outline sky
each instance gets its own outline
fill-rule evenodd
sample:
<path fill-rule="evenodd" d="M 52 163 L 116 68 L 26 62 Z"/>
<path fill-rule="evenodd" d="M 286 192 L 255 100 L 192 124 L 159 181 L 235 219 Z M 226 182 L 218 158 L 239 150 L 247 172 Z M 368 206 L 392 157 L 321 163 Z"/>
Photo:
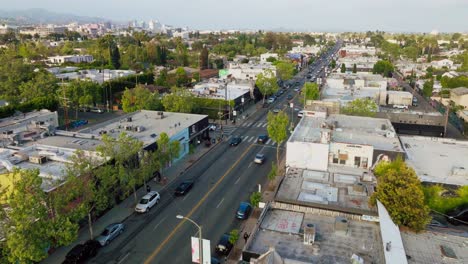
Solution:
<path fill-rule="evenodd" d="M 55 0 L 0 0 L 0 9 L 9 10 L 33 8 L 43 8 L 50 11 L 80 15 L 107 18 L 115 21 L 144 20 L 154 19 L 166 24 L 197 29 L 285 29 L 309 31 L 356 31 L 379 30 L 397 32 L 430 32 L 434 30 L 441 32 L 468 32 L 468 0 L 223 0 L 77 0 L 73 1 Z"/>

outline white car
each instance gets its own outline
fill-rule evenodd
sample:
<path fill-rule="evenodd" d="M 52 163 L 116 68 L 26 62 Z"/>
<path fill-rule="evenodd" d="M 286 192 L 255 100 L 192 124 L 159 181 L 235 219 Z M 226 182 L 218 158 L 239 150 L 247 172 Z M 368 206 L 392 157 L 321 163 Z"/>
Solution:
<path fill-rule="evenodd" d="M 92 108 L 90 111 L 94 113 L 104 113 L 104 110 L 99 108 Z"/>
<path fill-rule="evenodd" d="M 254 163 L 259 164 L 263 164 L 265 160 L 265 156 L 264 154 L 260 154 L 260 153 L 256 155 L 254 161 Z"/>
<path fill-rule="evenodd" d="M 400 109 L 408 109 L 408 106 L 406 105 L 395 104 L 394 106 L 393 104 L 393 108 Z"/>
<path fill-rule="evenodd" d="M 160 198 L 160 194 L 159 193 L 155 191 L 151 191 L 141 198 L 140 202 L 136 205 L 135 210 L 136 212 L 140 213 L 144 213 L 148 212 L 151 208 L 152 207 L 159 202 Z"/>
<path fill-rule="evenodd" d="M 297 116 L 299 117 L 297 118 L 302 118 L 304 115 L 304 111 L 299 111 Z"/>
<path fill-rule="evenodd" d="M 275 101 L 275 97 L 270 97 L 269 99 L 268 97 L 267 103 L 270 104 L 274 102 Z"/>
<path fill-rule="evenodd" d="M 208 127 L 210 131 L 215 131 L 217 128 L 218 127 L 214 124 L 210 124 Z"/>

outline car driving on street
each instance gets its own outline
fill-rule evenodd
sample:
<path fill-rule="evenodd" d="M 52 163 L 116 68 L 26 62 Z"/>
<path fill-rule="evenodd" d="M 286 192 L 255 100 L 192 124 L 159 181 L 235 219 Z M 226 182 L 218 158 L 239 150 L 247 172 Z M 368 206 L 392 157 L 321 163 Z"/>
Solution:
<path fill-rule="evenodd" d="M 194 184 L 194 181 L 192 180 L 188 180 L 181 182 L 177 188 L 175 190 L 175 195 L 178 196 L 182 196 L 189 192 L 192 188 Z"/>
<path fill-rule="evenodd" d="M 256 154 L 254 161 L 254 163 L 259 164 L 263 164 L 265 160 L 265 156 L 266 155 L 262 154 L 258 153 L 260 154 Z"/>
<path fill-rule="evenodd" d="M 234 136 L 230 141 L 229 145 L 232 146 L 238 146 L 241 142 L 241 137 L 237 136 Z"/>
<path fill-rule="evenodd" d="M 139 213 L 145 213 L 149 211 L 155 204 L 159 203 L 160 198 L 160 194 L 159 193 L 155 191 L 151 191 L 141 198 L 141 199 L 135 208 L 135 211 Z"/>
<path fill-rule="evenodd" d="M 101 234 L 95 239 L 103 246 L 107 245 L 118 236 L 123 233 L 124 229 L 124 224 L 122 223 L 115 223 L 107 226 Z"/>

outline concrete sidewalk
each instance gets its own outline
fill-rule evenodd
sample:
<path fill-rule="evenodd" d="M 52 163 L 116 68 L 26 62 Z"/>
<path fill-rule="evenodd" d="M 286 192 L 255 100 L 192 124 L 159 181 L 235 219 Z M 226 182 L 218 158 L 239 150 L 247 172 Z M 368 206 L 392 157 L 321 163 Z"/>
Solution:
<path fill-rule="evenodd" d="M 195 149 L 194 154 L 189 154 L 176 162 L 170 167 L 165 169 L 163 172 L 163 176 L 168 178 L 168 182 L 164 185 L 159 184 L 151 180 L 149 183 L 152 191 L 160 191 L 170 184 L 169 183 L 175 180 L 218 144 L 214 144 L 207 148 L 204 144 L 200 144 Z M 132 194 L 119 204 L 115 206 L 93 223 L 94 236 L 97 236 L 104 228 L 110 224 L 124 221 L 134 213 L 135 202 L 134 195 Z M 88 225 L 84 225 L 79 231 L 77 240 L 70 245 L 58 248 L 46 259 L 40 262 L 46 264 L 53 264 L 62 263 L 70 249 L 76 245 L 84 242 L 90 238 Z M 146 193 L 146 189 L 142 187 L 137 190 L 137 197 L 138 199 Z"/>

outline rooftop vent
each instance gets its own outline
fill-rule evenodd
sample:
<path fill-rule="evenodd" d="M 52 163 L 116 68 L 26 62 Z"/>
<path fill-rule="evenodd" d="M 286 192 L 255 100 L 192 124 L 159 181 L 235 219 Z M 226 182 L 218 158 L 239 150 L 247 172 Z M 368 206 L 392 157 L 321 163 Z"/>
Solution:
<path fill-rule="evenodd" d="M 30 156 L 29 159 L 30 162 L 33 163 L 38 164 L 42 164 L 47 162 L 47 157 L 43 156 Z"/>
<path fill-rule="evenodd" d="M 304 239 L 303 243 L 306 245 L 313 245 L 315 241 L 316 228 L 314 224 L 310 223 L 309 223 L 305 225 L 304 232 Z"/>
<path fill-rule="evenodd" d="M 335 218 L 335 225 L 334 223 L 335 232 L 337 235 L 341 235 L 346 236 L 348 232 L 348 229 L 349 223 L 347 219 L 343 217 L 339 216 Z"/>
<path fill-rule="evenodd" d="M 127 117 L 127 122 L 132 122 L 132 117 Z"/>

